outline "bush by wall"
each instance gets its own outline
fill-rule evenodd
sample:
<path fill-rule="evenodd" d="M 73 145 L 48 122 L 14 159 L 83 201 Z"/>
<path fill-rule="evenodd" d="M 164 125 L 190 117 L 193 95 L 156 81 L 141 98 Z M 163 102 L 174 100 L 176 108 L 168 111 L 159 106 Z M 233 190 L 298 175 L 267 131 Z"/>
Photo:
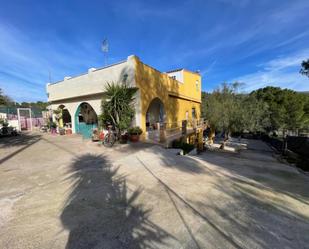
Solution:
<path fill-rule="evenodd" d="M 194 145 L 187 143 L 181 142 L 183 141 L 176 140 L 174 142 L 173 140 L 172 147 L 175 148 L 182 149 L 185 155 L 186 154 L 190 152 L 190 151 L 194 149 Z"/>

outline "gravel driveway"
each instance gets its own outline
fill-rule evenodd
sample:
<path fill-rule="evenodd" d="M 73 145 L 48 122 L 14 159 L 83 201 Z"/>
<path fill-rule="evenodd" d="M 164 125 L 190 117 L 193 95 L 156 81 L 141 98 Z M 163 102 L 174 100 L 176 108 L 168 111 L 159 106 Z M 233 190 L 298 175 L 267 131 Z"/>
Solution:
<path fill-rule="evenodd" d="M 207 152 L 197 156 L 175 156 L 172 150 L 166 150 L 160 147 L 140 144 L 116 146 L 110 150 L 89 141 L 84 141 L 78 136 L 56 136 L 37 134 L 27 134 L 20 137 L 0 139 L 0 248 L 16 249 L 43 248 L 91 249 L 98 248 L 225 248 L 309 248 L 309 177 L 299 173 L 296 169 L 276 161 L 272 156 L 272 151 L 262 142 L 253 140 L 241 142 L 248 143 L 248 149 L 239 153 Z"/>

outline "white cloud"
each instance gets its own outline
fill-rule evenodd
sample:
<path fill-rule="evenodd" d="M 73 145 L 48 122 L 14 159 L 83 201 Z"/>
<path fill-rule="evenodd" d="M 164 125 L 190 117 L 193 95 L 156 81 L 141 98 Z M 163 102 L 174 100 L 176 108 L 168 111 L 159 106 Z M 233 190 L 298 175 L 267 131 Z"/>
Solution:
<path fill-rule="evenodd" d="M 281 70 L 286 69 L 292 67 L 299 67 L 302 61 L 308 59 L 309 55 L 309 49 L 307 50 L 301 51 L 293 55 L 285 57 L 279 57 L 265 63 L 265 69 L 269 71 Z"/>
<path fill-rule="evenodd" d="M 283 88 L 289 88 L 298 91 L 309 91 L 309 79 L 299 73 L 300 67 L 302 61 L 309 58 L 309 50 L 305 50 L 295 54 L 284 57 L 276 58 L 265 63 L 261 65 L 263 69 L 257 72 L 237 77 L 231 80 L 231 82 L 237 81 L 245 83 L 244 90 L 248 92 L 256 89 L 267 86 L 277 86 Z"/>
<path fill-rule="evenodd" d="M 307 18 L 309 7 L 309 1 L 305 0 L 299 0 L 297 1 L 293 0 L 295 1 L 290 1 L 289 4 L 285 5 L 282 6 L 270 16 L 275 21 L 277 21 L 284 24 L 291 24 L 297 19 L 299 20 L 303 18 L 304 22 Z"/>

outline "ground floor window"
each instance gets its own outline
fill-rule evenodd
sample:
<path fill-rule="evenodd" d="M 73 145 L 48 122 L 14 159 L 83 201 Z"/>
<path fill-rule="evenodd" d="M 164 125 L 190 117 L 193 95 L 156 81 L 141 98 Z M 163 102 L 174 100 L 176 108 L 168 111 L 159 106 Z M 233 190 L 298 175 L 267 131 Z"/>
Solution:
<path fill-rule="evenodd" d="M 192 119 L 196 119 L 196 110 L 194 106 L 192 109 Z"/>

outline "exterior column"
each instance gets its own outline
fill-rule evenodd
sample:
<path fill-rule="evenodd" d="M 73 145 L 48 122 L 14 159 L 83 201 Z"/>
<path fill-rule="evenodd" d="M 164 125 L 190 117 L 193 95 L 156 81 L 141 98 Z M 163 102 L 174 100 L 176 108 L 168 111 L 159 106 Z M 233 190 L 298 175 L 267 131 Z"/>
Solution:
<path fill-rule="evenodd" d="M 67 110 L 69 111 L 71 118 L 71 125 L 72 133 L 76 133 L 76 121 L 75 116 L 77 109 L 79 106 L 79 104 L 77 103 L 73 103 L 75 104 L 67 105 Z"/>
<path fill-rule="evenodd" d="M 59 122 L 59 127 L 62 128 L 64 127 L 63 122 L 63 115 L 62 117 L 63 113 L 63 109 L 61 109 L 60 117 Z"/>

